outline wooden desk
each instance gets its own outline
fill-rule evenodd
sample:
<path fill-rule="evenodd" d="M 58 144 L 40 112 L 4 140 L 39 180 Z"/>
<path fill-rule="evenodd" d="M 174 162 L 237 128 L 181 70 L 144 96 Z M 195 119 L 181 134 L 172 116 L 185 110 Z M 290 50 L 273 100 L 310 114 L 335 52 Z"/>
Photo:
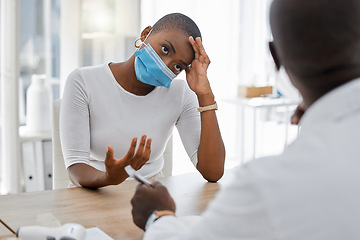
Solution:
<path fill-rule="evenodd" d="M 127 181 L 117 186 L 110 186 L 96 190 L 91 190 L 83 188 L 75 188 L 34 192 L 0 196 L 0 218 L 16 231 L 21 226 L 37 224 L 36 220 L 38 214 L 51 213 L 63 224 L 72 222 L 81 224 L 85 226 L 96 226 L 115 239 L 141 239 L 143 235 L 143 231 L 136 226 L 132 220 L 130 200 L 134 193 L 137 182 L 133 181 Z M 199 215 L 206 207 L 208 203 L 219 189 L 219 183 L 207 183 L 199 173 L 197 173 L 170 177 L 160 180 L 168 189 L 177 204 L 177 216 L 194 215 Z M 11 233 L 2 227 L 0 227 L 0 236 L 8 235 Z"/>

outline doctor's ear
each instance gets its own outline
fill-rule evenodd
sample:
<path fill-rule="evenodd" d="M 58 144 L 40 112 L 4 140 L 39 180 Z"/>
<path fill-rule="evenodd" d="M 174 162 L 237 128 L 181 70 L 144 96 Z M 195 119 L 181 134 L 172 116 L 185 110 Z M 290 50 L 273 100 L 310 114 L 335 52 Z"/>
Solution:
<path fill-rule="evenodd" d="M 151 26 L 147 26 L 141 33 L 141 34 L 140 38 L 143 43 L 150 32 L 152 28 Z"/>
<path fill-rule="evenodd" d="M 280 62 L 277 54 L 276 51 L 274 44 L 274 42 L 269 42 L 269 49 L 273 59 L 276 66 L 276 69 L 279 70 L 280 70 L 281 64 Z"/>

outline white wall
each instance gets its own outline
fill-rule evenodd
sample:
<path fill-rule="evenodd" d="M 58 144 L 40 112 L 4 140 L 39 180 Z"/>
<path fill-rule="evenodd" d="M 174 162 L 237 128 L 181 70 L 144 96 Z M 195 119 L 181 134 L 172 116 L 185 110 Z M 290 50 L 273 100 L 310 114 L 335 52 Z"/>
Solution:
<path fill-rule="evenodd" d="M 1 47 L 0 51 L 1 55 L 1 66 L 0 70 L 1 88 L 1 130 L 2 145 L 1 158 L 1 191 L 8 193 L 15 193 L 20 191 L 20 153 L 18 129 L 19 125 L 19 103 L 18 98 L 19 94 L 18 90 L 19 82 L 19 12 L 20 6 L 19 0 L 3 0 L 1 3 L 1 35 Z"/>

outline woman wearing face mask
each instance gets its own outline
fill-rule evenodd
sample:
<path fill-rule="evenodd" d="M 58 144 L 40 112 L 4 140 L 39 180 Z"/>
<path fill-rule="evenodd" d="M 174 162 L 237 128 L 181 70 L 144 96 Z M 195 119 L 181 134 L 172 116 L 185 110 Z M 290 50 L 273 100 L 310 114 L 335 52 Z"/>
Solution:
<path fill-rule="evenodd" d="M 164 16 L 151 27 L 145 28 L 134 45 L 139 49 L 127 61 L 119 63 L 108 63 L 98 66 L 80 68 L 71 73 L 67 80 L 63 96 L 60 117 L 60 133 L 63 152 L 70 179 L 75 185 L 94 188 L 119 184 L 128 177 L 123 167 L 129 164 L 147 178 L 161 175 L 161 171 L 164 163 L 163 154 L 167 142 L 176 126 L 191 161 L 206 180 L 217 181 L 222 177 L 224 169 L 225 150 L 215 113 L 217 106 L 207 76 L 207 69 L 210 62 L 201 42 L 201 34 L 195 23 L 183 14 L 176 13 Z M 186 70 L 186 81 L 174 79 L 182 70 Z"/>

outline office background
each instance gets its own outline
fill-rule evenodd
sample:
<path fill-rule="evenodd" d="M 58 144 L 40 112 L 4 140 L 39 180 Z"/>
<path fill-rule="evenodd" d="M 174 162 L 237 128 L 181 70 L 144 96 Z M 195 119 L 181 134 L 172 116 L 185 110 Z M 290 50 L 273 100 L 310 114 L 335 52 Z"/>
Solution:
<path fill-rule="evenodd" d="M 51 162 L 51 140 L 22 141 L 17 128 L 27 125 L 27 91 L 34 75 L 45 75 L 46 82 L 51 90 L 52 99 L 60 98 L 67 75 L 77 67 L 100 64 L 106 62 L 124 61 L 135 51 L 133 43 L 143 28 L 154 23 L 166 13 L 180 12 L 189 16 L 197 23 L 202 33 L 204 46 L 211 60 L 208 75 L 219 106 L 217 114 L 227 152 L 226 167 L 232 167 L 256 157 L 280 153 L 297 135 L 298 128 L 287 124 L 286 119 L 290 117 L 292 109 L 280 107 L 266 107 L 254 114 L 254 108 L 245 108 L 244 103 L 237 102 L 239 85 L 273 86 L 272 98 L 280 96 L 299 102 L 299 95 L 292 87 L 284 71 L 277 74 L 267 47 L 271 37 L 267 16 L 271 0 L 183 0 L 179 1 L 171 0 L 0 0 L 1 85 L 0 120 L 0 193 L 9 193 L 8 184 L 4 184 L 4 178 L 9 175 L 11 181 L 16 181 L 16 191 L 26 191 L 26 182 L 32 181 L 23 175 L 28 169 L 26 163 L 39 157 L 39 151 L 44 162 Z M 195 170 L 189 161 L 175 129 L 173 157 L 174 161 L 173 174 L 177 175 Z M 52 188 L 45 180 L 41 188 Z M 185 74 L 181 73 L 178 78 L 185 79 Z M 7 45 L 11 40 L 19 44 Z M 51 170 L 48 174 L 43 177 L 51 178 Z M 10 59 L 14 62 L 9 71 Z M 9 89 L 17 93 L 10 95 Z M 8 168 L 15 165 L 17 170 Z"/>

